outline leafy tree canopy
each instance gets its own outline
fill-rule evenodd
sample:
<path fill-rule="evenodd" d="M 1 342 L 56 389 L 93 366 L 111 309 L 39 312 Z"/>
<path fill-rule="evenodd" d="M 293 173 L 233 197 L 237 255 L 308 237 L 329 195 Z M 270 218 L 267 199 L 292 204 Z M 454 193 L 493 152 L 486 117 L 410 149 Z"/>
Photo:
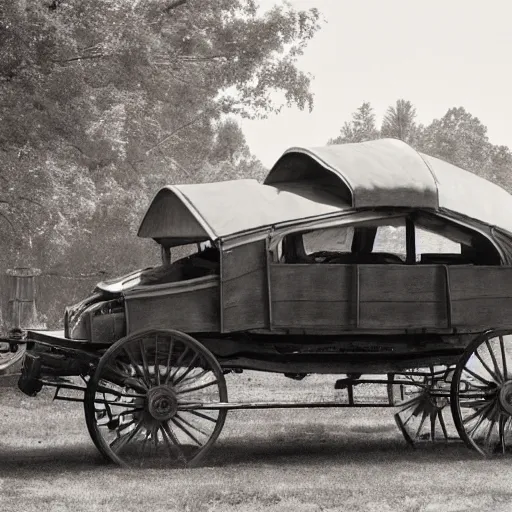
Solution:
<path fill-rule="evenodd" d="M 403 140 L 419 151 L 442 159 L 497 183 L 512 192 L 512 154 L 507 146 L 493 145 L 488 139 L 486 126 L 476 117 L 469 113 L 462 107 L 450 108 L 442 118 L 434 120 L 426 126 L 416 124 L 416 109 L 410 101 L 400 99 L 386 110 L 380 130 L 375 129 L 375 117 L 370 103 L 364 102 L 353 115 L 351 121 L 345 123 L 338 137 L 328 141 L 329 144 L 339 144 L 383 138 L 394 138 Z"/>
<path fill-rule="evenodd" d="M 68 267 L 71 253 L 76 257 L 73 262 L 74 272 L 98 267 L 116 273 L 143 261 L 144 246 L 128 242 L 150 197 L 161 184 L 254 174 L 261 175 L 261 164 L 250 155 L 242 133 L 230 116 L 261 117 L 277 111 L 285 104 L 294 104 L 303 109 L 312 107 L 311 77 L 296 68 L 296 60 L 319 28 L 318 10 L 298 10 L 285 4 L 260 14 L 255 0 L 89 0 L 0 0 L 0 185 L 0 234 L 6 246 L 0 266 L 31 263 L 43 268 Z"/>

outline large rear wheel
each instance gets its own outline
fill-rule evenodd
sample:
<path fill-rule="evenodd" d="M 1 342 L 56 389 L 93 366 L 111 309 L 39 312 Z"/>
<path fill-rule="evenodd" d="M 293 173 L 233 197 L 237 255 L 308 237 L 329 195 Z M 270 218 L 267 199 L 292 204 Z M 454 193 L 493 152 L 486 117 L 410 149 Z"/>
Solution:
<path fill-rule="evenodd" d="M 173 330 L 158 331 L 152 330 L 132 334 L 118 341 L 109 348 L 101 358 L 87 388 L 85 396 L 85 409 L 87 425 L 93 441 L 103 455 L 117 464 L 124 466 L 192 466 L 198 464 L 205 456 L 221 432 L 228 411 L 214 407 L 218 402 L 228 402 L 226 384 L 221 367 L 213 355 L 200 343 L 186 334 Z"/>
<path fill-rule="evenodd" d="M 468 347 L 456 367 L 451 388 L 451 404 L 453 417 L 460 436 L 468 446 L 485 456 L 507 452 L 512 445 L 512 331 L 490 331 L 476 338 Z"/>

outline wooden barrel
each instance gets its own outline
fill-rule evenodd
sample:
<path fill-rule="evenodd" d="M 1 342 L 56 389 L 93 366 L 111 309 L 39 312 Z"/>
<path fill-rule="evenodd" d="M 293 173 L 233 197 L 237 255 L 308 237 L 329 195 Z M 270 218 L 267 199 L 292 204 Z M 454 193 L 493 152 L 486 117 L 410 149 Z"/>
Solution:
<path fill-rule="evenodd" d="M 41 327 L 41 322 L 39 321 L 36 306 L 36 276 L 40 275 L 40 269 L 18 267 L 7 271 L 9 286 L 8 316 L 5 320 L 9 329 L 33 329 Z"/>

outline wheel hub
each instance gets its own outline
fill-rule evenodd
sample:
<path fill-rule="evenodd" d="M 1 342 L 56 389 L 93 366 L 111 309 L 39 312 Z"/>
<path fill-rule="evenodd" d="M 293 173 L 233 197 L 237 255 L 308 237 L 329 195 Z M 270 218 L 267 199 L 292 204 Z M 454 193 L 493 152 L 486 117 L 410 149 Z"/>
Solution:
<path fill-rule="evenodd" d="M 501 388 L 499 394 L 499 402 L 503 410 L 508 414 L 512 416 L 512 381 L 507 381 Z"/>
<path fill-rule="evenodd" d="M 147 409 L 152 418 L 158 421 L 167 421 L 173 417 L 177 412 L 178 402 L 175 392 L 167 386 L 159 386 L 149 389 L 147 396 Z"/>

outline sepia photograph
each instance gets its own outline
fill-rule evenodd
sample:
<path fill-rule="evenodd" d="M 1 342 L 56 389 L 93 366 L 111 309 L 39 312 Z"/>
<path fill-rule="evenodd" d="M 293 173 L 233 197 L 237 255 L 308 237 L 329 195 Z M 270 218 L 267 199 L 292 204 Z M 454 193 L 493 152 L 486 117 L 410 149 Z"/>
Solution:
<path fill-rule="evenodd" d="M 11 512 L 512 512 L 512 269 L 512 72 L 510 68 L 512 3 L 500 0 L 487 4 L 471 0 L 87 0 L 0 0 L 0 511 Z"/>

